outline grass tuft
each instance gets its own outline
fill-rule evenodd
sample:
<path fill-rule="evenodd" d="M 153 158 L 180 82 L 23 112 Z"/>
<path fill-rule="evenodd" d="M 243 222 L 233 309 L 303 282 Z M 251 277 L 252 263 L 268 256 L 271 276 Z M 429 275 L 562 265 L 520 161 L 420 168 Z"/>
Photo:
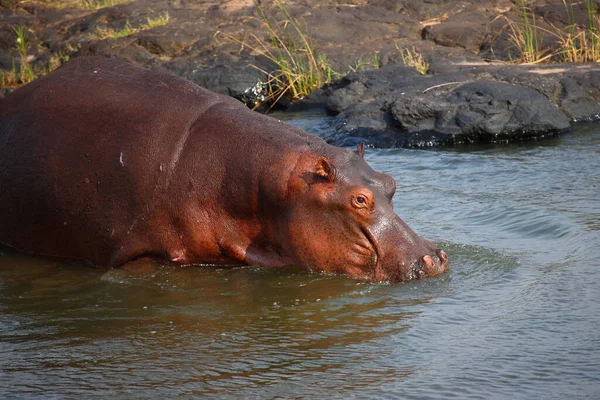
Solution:
<path fill-rule="evenodd" d="M 277 66 L 274 72 L 268 72 L 254 65 L 251 65 L 265 74 L 265 87 L 266 95 L 264 100 L 257 104 L 254 109 L 266 103 L 271 103 L 269 110 L 285 95 L 295 101 L 306 96 L 316 89 L 331 81 L 340 75 L 334 71 L 325 56 L 318 54 L 307 31 L 298 20 L 291 16 L 283 4 L 276 0 L 275 4 L 285 19 L 278 21 L 272 21 L 257 2 L 257 8 L 260 14 L 260 22 L 269 36 L 268 43 L 254 35 L 248 40 L 242 40 L 222 32 L 217 32 L 217 34 L 250 49 L 271 61 Z"/>
<path fill-rule="evenodd" d="M 430 65 L 420 53 L 416 51 L 414 47 L 412 49 L 406 48 L 399 48 L 396 44 L 396 47 L 400 53 L 401 58 L 405 66 L 415 68 L 420 74 L 424 75 L 428 72 Z"/>
<path fill-rule="evenodd" d="M 373 69 L 377 69 L 381 67 L 381 59 L 379 54 L 375 54 L 369 58 L 362 58 L 362 57 L 358 59 L 354 66 L 350 66 L 350 71 L 352 72 L 363 71 Z"/>
<path fill-rule="evenodd" d="M 127 20 L 125 26 L 119 30 L 115 30 L 111 28 L 103 28 L 97 27 L 95 32 L 96 36 L 100 39 L 116 38 L 125 37 L 133 34 L 138 32 L 138 30 L 133 28 Z"/>
<path fill-rule="evenodd" d="M 510 61 L 517 63 L 533 64 L 555 60 L 570 62 L 581 62 L 600 61 L 600 35 L 598 25 L 598 16 L 594 0 L 584 0 L 588 18 L 587 27 L 578 26 L 575 22 L 572 0 L 562 0 L 568 20 L 568 24 L 565 28 L 561 29 L 546 21 L 550 25 L 550 29 L 542 29 L 536 25 L 536 15 L 526 7 L 524 0 L 517 0 L 521 16 L 521 22 L 514 22 L 505 17 L 509 31 L 509 39 L 519 53 L 519 58 L 513 59 L 509 52 Z M 541 50 L 542 44 L 541 34 L 548 34 L 555 37 L 558 45 L 554 51 L 546 50 Z"/>
<path fill-rule="evenodd" d="M 96 10 L 113 6 L 127 2 L 128 0 L 76 0 L 72 2 L 77 6 L 76 8 L 86 9 L 91 10 Z"/>
<path fill-rule="evenodd" d="M 54 70 L 70 60 L 70 54 L 74 53 L 80 48 L 79 44 L 75 45 L 67 44 L 63 49 L 51 54 L 48 63 L 47 68 L 33 68 L 28 60 L 32 57 L 26 53 L 30 45 L 25 36 L 25 29 L 21 26 L 17 27 L 13 27 L 16 36 L 15 41 L 15 48 L 19 54 L 19 62 L 17 67 L 16 59 L 13 59 L 12 65 L 12 69 L 6 71 L 0 70 L 0 87 L 17 87 L 28 83 Z"/>
<path fill-rule="evenodd" d="M 13 59 L 12 69 L 8 71 L 0 71 L 0 84 L 4 87 L 16 86 L 28 83 L 35 79 L 35 75 L 33 69 L 29 63 L 27 52 L 29 45 L 25 35 L 25 30 L 23 26 L 13 27 L 16 36 L 15 41 L 15 48 L 19 54 L 20 61 L 19 68 L 15 65 L 15 61 Z"/>
<path fill-rule="evenodd" d="M 17 69 L 13 59 L 12 70 L 0 70 L 0 87 L 15 87 L 21 85 L 20 79 L 20 75 Z"/>
<path fill-rule="evenodd" d="M 155 18 L 148 17 L 147 19 L 147 23 L 140 26 L 140 30 L 147 30 L 166 25 L 169 23 L 170 19 L 168 12 L 166 12 L 160 15 L 159 15 Z"/>
<path fill-rule="evenodd" d="M 46 1 L 43 1 L 43 4 L 49 7 L 54 8 L 60 9 L 69 8 L 73 8 L 85 10 L 98 10 L 103 8 L 112 7 L 126 2 L 130 0 L 50 0 Z"/>
<path fill-rule="evenodd" d="M 169 12 L 164 13 L 155 18 L 148 17 L 146 23 L 141 25 L 136 28 L 132 27 L 129 21 L 126 21 L 125 25 L 121 30 L 107 29 L 97 28 L 95 33 L 97 37 L 101 39 L 116 38 L 124 37 L 129 36 L 142 31 L 151 29 L 168 24 L 170 20 Z"/>
<path fill-rule="evenodd" d="M 519 59 L 513 59 L 509 52 L 509 57 L 512 62 L 523 64 L 536 64 L 547 60 L 553 55 L 541 50 L 542 40 L 536 21 L 535 13 L 527 8 L 524 0 L 518 0 L 517 3 L 521 14 L 522 22 L 520 23 L 515 22 L 505 17 L 509 31 L 509 40 L 518 51 L 519 55 Z"/>
<path fill-rule="evenodd" d="M 66 63 L 70 60 L 70 55 L 62 52 L 63 51 L 58 51 L 58 52 L 51 54 L 48 66 L 48 72 L 51 72 Z"/>
<path fill-rule="evenodd" d="M 598 28 L 598 17 L 595 5 L 593 0 L 584 0 L 588 18 L 588 27 L 582 27 L 576 24 L 573 17 L 572 4 L 563 0 L 563 4 L 567 13 L 569 20 L 569 26 L 564 31 L 554 28 L 557 39 L 560 44 L 560 48 L 557 52 L 560 56 L 562 61 L 571 62 L 595 62 L 600 61 L 600 36 Z"/>

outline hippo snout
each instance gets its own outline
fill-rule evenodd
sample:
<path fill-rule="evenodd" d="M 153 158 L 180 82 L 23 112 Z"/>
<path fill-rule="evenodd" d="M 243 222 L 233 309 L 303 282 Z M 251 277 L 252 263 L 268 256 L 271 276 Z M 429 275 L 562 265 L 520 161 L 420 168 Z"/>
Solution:
<path fill-rule="evenodd" d="M 412 231 L 397 215 L 393 218 L 393 223 L 389 223 L 383 233 L 382 237 L 377 248 L 380 262 L 380 273 L 375 280 L 387 280 L 391 282 L 403 282 L 436 276 L 446 272 L 449 267 L 449 256 L 434 243 L 421 237 Z"/>
<path fill-rule="evenodd" d="M 401 259 L 397 259 L 393 265 L 389 265 L 388 269 L 384 269 L 384 279 L 379 278 L 375 280 L 384 280 L 392 282 L 404 282 L 437 276 L 446 272 L 449 267 L 449 262 L 447 253 L 437 247 L 430 242 L 426 243 L 434 246 L 423 246 L 426 248 L 421 248 L 421 252 L 417 252 L 408 258 Z"/>
<path fill-rule="evenodd" d="M 448 270 L 448 256 L 444 251 L 440 249 L 436 249 L 434 255 L 424 255 L 419 261 L 419 272 L 418 270 L 419 277 L 432 277 L 443 273 Z"/>

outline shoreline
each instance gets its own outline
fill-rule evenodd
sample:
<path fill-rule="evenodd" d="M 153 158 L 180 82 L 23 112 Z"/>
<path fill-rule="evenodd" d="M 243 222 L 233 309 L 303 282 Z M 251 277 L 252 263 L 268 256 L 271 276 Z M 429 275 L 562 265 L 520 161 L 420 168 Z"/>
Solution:
<path fill-rule="evenodd" d="M 518 141 L 563 132 L 579 121 L 596 121 L 600 119 L 600 63 L 562 63 L 519 65 L 507 62 L 514 50 L 507 32 L 506 21 L 519 19 L 519 7 L 507 0 L 461 1 L 451 4 L 415 4 L 409 1 L 352 1 L 343 4 L 333 1 L 287 1 L 284 6 L 270 3 L 257 7 L 252 0 L 166 3 L 158 0 L 135 0 L 97 9 L 54 8 L 42 3 L 5 0 L 0 6 L 0 68 L 6 71 L 20 66 L 18 50 L 15 45 L 14 27 L 22 27 L 27 44 L 26 63 L 40 73 L 76 57 L 94 55 L 116 58 L 153 69 L 170 72 L 216 92 L 251 101 L 259 95 L 256 91 L 279 66 L 250 44 L 253 37 L 268 47 L 270 31 L 266 30 L 261 15 L 276 24 L 290 18 L 305 30 L 312 47 L 328 63 L 333 79 L 299 101 L 282 100 L 277 107 L 292 112 L 319 108 L 333 116 L 331 143 L 344 146 L 363 140 L 372 147 L 432 147 L 464 142 Z M 540 16 L 539 23 L 561 24 L 560 1 L 539 1 L 531 12 Z M 424 75 L 405 65 L 407 56 L 422 56 L 427 68 Z M 574 22 L 585 25 L 585 10 L 580 6 L 572 10 Z M 0 88 L 0 100 L 12 90 Z M 545 37 L 547 47 L 553 43 Z"/>

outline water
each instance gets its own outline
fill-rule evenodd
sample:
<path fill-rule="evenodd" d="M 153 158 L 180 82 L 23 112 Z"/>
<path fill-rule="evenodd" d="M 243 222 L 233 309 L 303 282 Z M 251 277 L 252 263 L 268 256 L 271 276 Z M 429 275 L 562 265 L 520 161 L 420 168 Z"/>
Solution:
<path fill-rule="evenodd" d="M 581 125 L 571 134 L 541 141 L 501 147 L 478 147 L 433 151 L 405 150 L 367 150 L 367 160 L 377 169 L 392 174 L 398 182 L 395 210 L 421 235 L 438 242 L 451 257 L 451 272 L 433 279 L 401 285 L 367 284 L 340 277 L 307 274 L 293 268 L 268 270 L 257 268 L 178 268 L 149 264 L 134 270 L 102 270 L 22 255 L 4 248 L 0 261 L 0 398 L 172 398 L 177 396 L 215 398 L 443 398 L 478 399 L 501 398 L 600 398 L 600 135 L 598 125 Z M 320 122 L 305 118 L 294 122 L 318 131 Z"/>

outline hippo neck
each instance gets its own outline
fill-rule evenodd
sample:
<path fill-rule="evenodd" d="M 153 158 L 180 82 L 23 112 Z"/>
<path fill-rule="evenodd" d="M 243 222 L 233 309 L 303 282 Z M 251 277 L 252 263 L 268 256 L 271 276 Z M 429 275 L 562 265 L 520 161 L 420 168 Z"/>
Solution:
<path fill-rule="evenodd" d="M 278 218 L 285 214 L 288 201 L 288 182 L 302 154 L 311 153 L 332 157 L 337 149 L 320 139 L 275 119 L 248 110 L 228 102 L 213 106 L 193 124 L 185 149 L 180 156 L 175 176 L 186 178 L 173 180 L 184 186 L 188 195 L 188 212 L 196 216 L 197 225 L 185 227 L 185 234 L 191 242 L 184 246 L 191 249 L 201 247 L 202 243 L 217 242 L 219 247 L 214 249 L 215 259 L 235 263 L 270 266 L 289 264 L 293 262 L 283 249 L 280 238 Z M 207 204 L 212 211 L 210 219 L 206 212 Z M 189 262 L 195 262 L 192 256 Z"/>

